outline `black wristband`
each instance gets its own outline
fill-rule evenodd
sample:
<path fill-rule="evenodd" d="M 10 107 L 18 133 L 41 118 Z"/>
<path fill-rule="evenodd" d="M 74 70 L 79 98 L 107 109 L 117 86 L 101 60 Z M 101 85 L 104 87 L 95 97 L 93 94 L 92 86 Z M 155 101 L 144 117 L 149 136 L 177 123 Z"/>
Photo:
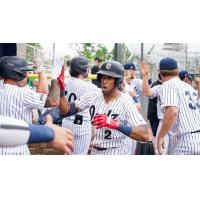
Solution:
<path fill-rule="evenodd" d="M 66 96 L 65 95 L 65 91 L 61 91 L 60 93 L 60 97 Z"/>

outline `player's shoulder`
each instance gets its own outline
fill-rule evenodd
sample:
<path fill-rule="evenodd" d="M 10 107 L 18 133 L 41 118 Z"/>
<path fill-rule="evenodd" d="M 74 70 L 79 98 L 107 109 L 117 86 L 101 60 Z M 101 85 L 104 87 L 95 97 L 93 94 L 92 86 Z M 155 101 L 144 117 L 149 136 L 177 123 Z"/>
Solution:
<path fill-rule="evenodd" d="M 183 84 L 183 80 L 182 82 L 178 77 L 174 77 L 172 78 L 167 81 L 166 81 L 161 85 L 162 87 L 171 86 L 177 87 L 178 85 Z"/>
<path fill-rule="evenodd" d="M 132 104 L 134 102 L 131 96 L 127 93 L 125 93 L 121 92 L 121 101 L 125 103 L 123 104 L 130 104 L 131 103 Z"/>
<path fill-rule="evenodd" d="M 161 89 L 161 86 L 163 85 L 153 85 L 155 86 L 151 87 L 152 90 L 156 90 L 156 91 Z"/>

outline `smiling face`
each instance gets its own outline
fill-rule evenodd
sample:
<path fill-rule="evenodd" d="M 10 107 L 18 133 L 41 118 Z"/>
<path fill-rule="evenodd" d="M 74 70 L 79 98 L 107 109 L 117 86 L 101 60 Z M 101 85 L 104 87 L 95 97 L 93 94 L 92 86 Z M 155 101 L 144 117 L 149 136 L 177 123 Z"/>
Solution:
<path fill-rule="evenodd" d="M 115 78 L 111 77 L 112 76 L 102 75 L 101 78 L 101 84 L 102 92 L 105 94 L 111 93 L 116 87 L 115 84 Z"/>

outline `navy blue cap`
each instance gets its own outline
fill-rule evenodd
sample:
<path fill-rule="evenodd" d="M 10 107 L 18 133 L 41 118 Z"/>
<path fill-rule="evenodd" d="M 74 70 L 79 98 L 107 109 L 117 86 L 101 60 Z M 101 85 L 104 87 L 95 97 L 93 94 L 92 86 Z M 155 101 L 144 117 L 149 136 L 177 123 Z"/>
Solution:
<path fill-rule="evenodd" d="M 123 65 L 125 71 L 126 70 L 136 70 L 136 68 L 134 64 L 132 63 L 127 63 Z"/>
<path fill-rule="evenodd" d="M 161 70 L 171 70 L 179 68 L 178 67 L 176 60 L 175 60 L 171 58 L 167 57 L 168 58 L 165 58 L 160 61 L 159 68 Z"/>
<path fill-rule="evenodd" d="M 183 80 L 186 76 L 187 78 L 189 74 L 188 73 L 186 70 L 181 70 L 178 75 L 181 80 Z"/>

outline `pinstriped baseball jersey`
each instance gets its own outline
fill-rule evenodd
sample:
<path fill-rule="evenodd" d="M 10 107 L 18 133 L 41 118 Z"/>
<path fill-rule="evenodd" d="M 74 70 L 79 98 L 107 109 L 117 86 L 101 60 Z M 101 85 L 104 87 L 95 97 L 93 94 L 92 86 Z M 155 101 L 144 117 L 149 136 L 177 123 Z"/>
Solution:
<path fill-rule="evenodd" d="M 67 92 L 66 97 L 70 103 L 75 101 L 76 99 L 79 100 L 84 94 L 89 92 L 93 92 L 100 89 L 98 88 L 93 84 L 89 82 L 82 80 L 78 78 L 71 77 L 65 81 L 66 88 L 65 88 Z M 88 121 L 90 121 L 91 120 L 89 112 L 89 110 L 88 109 L 79 113 L 79 115 L 83 116 L 83 120 Z M 66 118 L 64 119 L 68 119 L 75 120 L 75 116 L 71 116 Z"/>
<path fill-rule="evenodd" d="M 152 99 L 156 97 L 157 97 L 157 114 L 159 120 L 160 118 L 159 125 L 157 131 L 157 135 L 158 135 L 162 125 L 162 121 L 164 116 L 163 112 L 161 112 L 161 96 L 160 98 L 161 90 L 161 85 L 157 85 L 153 87 L 150 90 L 153 92 L 153 96 L 149 98 L 151 98 Z M 176 144 L 176 137 L 176 133 L 174 133 L 170 130 L 166 136 L 165 137 L 165 149 L 164 154 L 171 154 L 172 151 Z"/>
<path fill-rule="evenodd" d="M 157 97 L 157 113 L 158 119 L 163 119 L 163 113 L 161 111 L 161 104 L 160 97 L 161 89 L 161 85 L 157 85 L 149 89 L 153 92 L 153 96 L 149 97 L 152 99 L 156 97 Z"/>
<path fill-rule="evenodd" d="M 114 119 L 118 119 L 122 123 L 128 126 L 132 127 L 142 125 L 146 125 L 146 123 L 138 111 L 134 105 L 133 107 L 133 102 L 132 98 L 128 95 L 121 92 L 119 97 L 111 102 L 107 103 L 105 102 L 102 91 L 99 92 L 91 93 L 84 96 L 80 99 L 81 100 L 76 102 L 79 107 L 83 110 L 89 108 L 92 119 L 96 114 L 106 114 Z M 111 154 L 130 154 L 130 142 L 129 138 L 117 130 L 113 129 L 105 128 L 95 129 L 94 127 L 95 131 L 94 139 L 91 144 L 96 147 L 107 148 L 107 151 L 102 152 L 102 154 L 109 154 L 109 150 Z"/>
<path fill-rule="evenodd" d="M 174 106 L 178 108 L 179 109 L 178 116 L 176 122 L 171 130 L 175 134 L 179 135 L 192 132 L 199 130 L 200 130 L 200 104 L 198 100 L 198 95 L 194 88 L 192 87 L 188 84 L 182 81 L 178 78 L 173 78 L 168 81 L 162 84 L 161 89 L 161 96 L 160 94 L 161 102 L 161 108 L 163 113 L 166 106 Z"/>
<path fill-rule="evenodd" d="M 143 81 L 142 79 L 133 79 L 130 81 L 130 85 L 132 89 L 136 92 L 136 103 L 140 103 L 139 95 L 139 91 L 142 91 L 142 87 Z"/>
<path fill-rule="evenodd" d="M 37 93 L 27 87 L 20 87 L 8 84 L 3 84 L 3 85 L 0 89 L 0 115 L 11 117 L 18 119 L 20 119 L 28 123 L 32 123 L 32 109 L 36 108 L 37 109 L 43 109 L 47 96 L 46 94 Z M 13 147 L 12 148 L 6 147 L 0 148 L 0 154 L 29 154 L 29 151 L 27 145 L 21 145 L 23 146 Z"/>
<path fill-rule="evenodd" d="M 66 127 L 71 129 L 74 134 L 75 144 L 75 149 L 74 154 L 87 154 L 88 151 L 91 138 L 91 118 L 89 113 L 89 109 L 87 109 L 79 113 L 74 116 L 67 117 L 63 119 L 62 124 L 62 126 Z M 66 89 L 67 93 L 66 98 L 67 98 L 69 102 L 73 102 L 77 99 L 78 101 L 85 93 L 92 92 L 93 92 L 100 89 L 95 86 L 95 85 L 89 82 L 87 82 L 78 78 L 72 77 L 68 79 L 67 79 L 65 83 L 66 85 Z"/>

